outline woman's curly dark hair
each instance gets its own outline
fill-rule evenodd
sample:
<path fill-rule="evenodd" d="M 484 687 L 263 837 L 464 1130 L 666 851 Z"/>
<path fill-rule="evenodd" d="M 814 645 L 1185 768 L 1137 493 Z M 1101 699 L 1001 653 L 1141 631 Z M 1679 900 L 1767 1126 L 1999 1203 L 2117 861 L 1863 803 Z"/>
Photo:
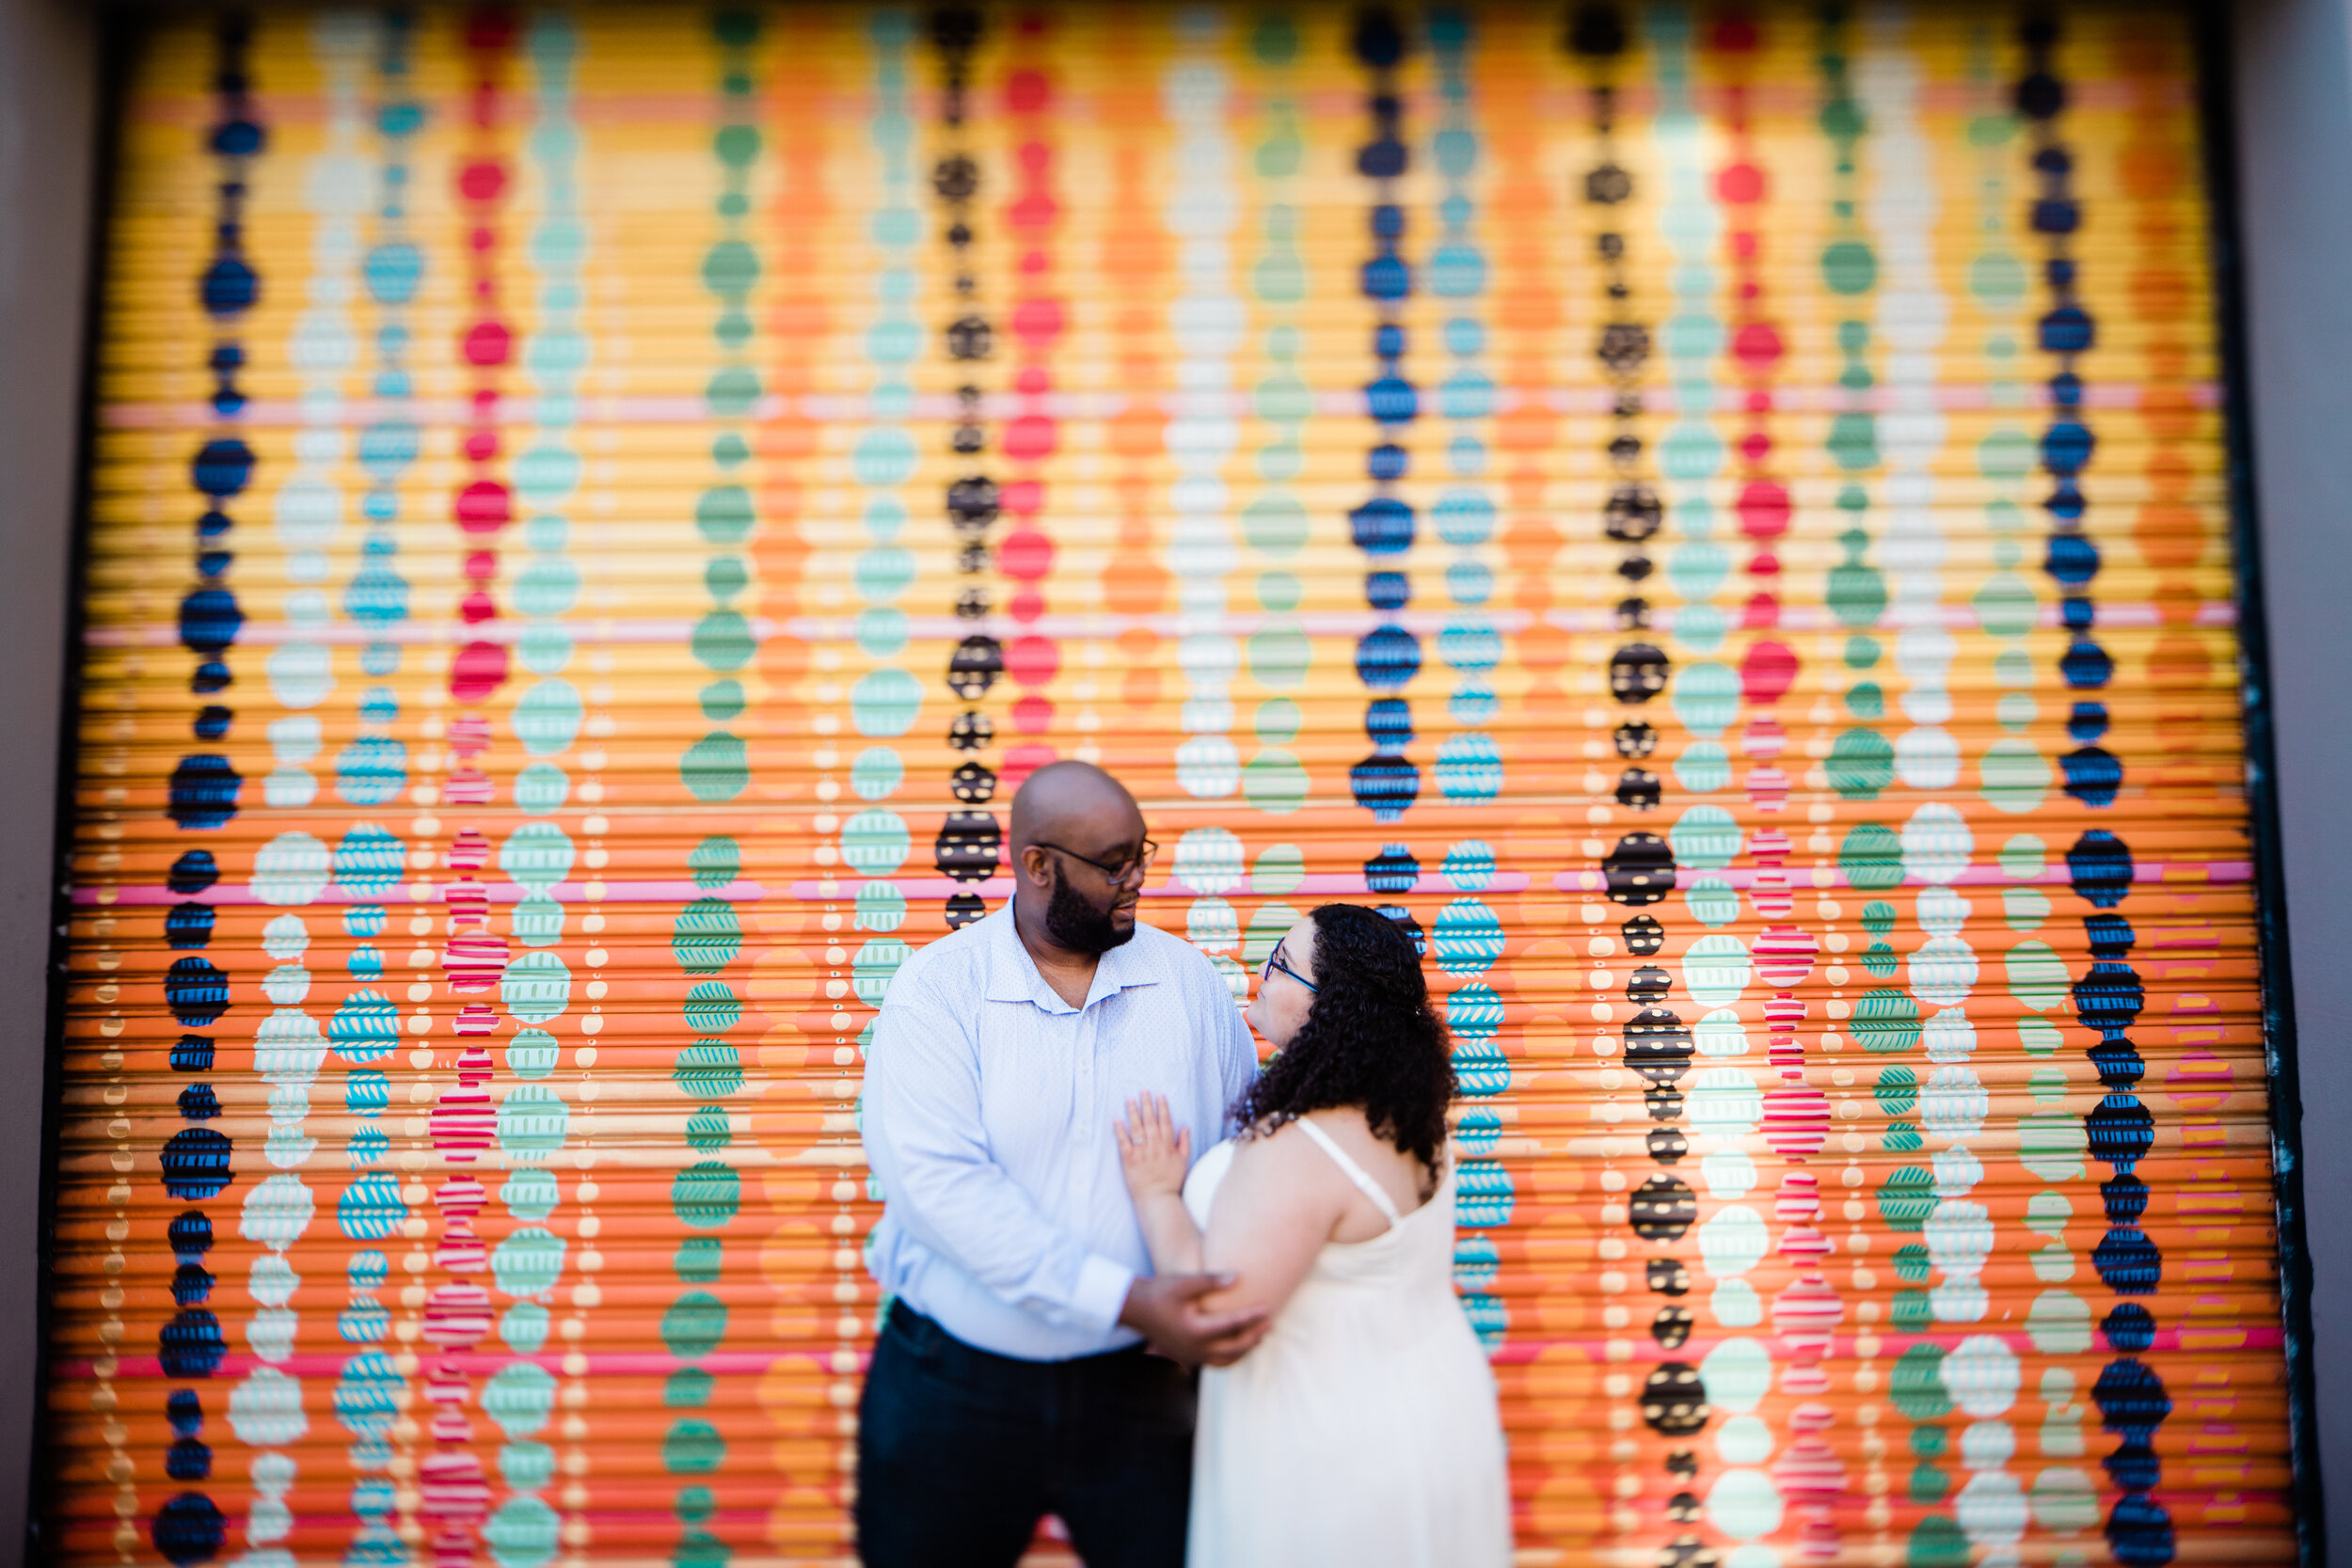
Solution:
<path fill-rule="evenodd" d="M 1447 1136 L 1446 1110 L 1456 1089 L 1447 1032 L 1432 1009 L 1419 953 L 1407 934 L 1385 915 L 1363 906 L 1335 903 L 1314 909 L 1316 995 L 1299 1033 L 1272 1059 L 1234 1108 L 1238 1122 L 1265 1132 L 1317 1109 L 1360 1105 L 1374 1133 L 1437 1170 Z"/>

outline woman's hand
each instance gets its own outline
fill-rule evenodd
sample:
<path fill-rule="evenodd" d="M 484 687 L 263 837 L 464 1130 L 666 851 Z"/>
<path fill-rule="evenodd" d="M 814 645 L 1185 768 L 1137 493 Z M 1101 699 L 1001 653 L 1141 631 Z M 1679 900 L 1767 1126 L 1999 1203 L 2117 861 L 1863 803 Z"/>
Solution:
<path fill-rule="evenodd" d="M 1189 1168 L 1189 1131 L 1175 1129 L 1166 1097 L 1148 1092 L 1128 1101 L 1126 1119 L 1114 1123 L 1125 1179 L 1132 1196 L 1138 1200 L 1160 1196 L 1179 1196 Z"/>

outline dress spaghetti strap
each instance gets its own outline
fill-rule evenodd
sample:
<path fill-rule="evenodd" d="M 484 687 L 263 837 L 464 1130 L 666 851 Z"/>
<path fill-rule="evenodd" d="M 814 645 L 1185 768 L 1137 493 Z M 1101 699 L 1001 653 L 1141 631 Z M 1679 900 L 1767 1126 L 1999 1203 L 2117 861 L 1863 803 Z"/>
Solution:
<path fill-rule="evenodd" d="M 1296 1122 L 1324 1150 L 1355 1185 L 1368 1197 L 1384 1215 L 1391 1228 L 1401 1223 L 1402 1216 L 1386 1191 L 1346 1153 L 1331 1136 L 1310 1119 L 1299 1117 Z"/>

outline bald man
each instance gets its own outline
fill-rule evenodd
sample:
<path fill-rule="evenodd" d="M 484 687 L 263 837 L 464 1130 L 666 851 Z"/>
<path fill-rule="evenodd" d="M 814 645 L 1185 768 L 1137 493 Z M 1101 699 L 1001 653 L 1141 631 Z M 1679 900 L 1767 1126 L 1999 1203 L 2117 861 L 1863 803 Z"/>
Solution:
<path fill-rule="evenodd" d="M 859 1407 L 858 1542 L 867 1568 L 1010 1567 L 1047 1512 L 1061 1517 L 1088 1568 L 1178 1568 L 1184 1559 L 1194 1398 L 1190 1365 L 1237 1360 L 1266 1330 L 1263 1312 L 1205 1314 L 1197 1300 L 1221 1282 L 1211 1275 L 1154 1278 L 1120 1168 L 1112 1125 L 1132 1095 L 1162 1092 L 1201 1152 L 1229 1132 L 1229 1112 L 1256 1070 L 1255 1049 L 1224 980 L 1191 944 L 1136 921 L 1136 905 L 1155 851 L 1133 795 L 1100 768 L 1066 761 L 1037 770 L 1016 794 L 1009 816 L 1014 899 L 1004 908 L 923 948 L 898 970 L 875 1027 L 863 1097 L 863 1142 L 886 1204 L 870 1243 L 869 1269 L 893 1300 Z"/>

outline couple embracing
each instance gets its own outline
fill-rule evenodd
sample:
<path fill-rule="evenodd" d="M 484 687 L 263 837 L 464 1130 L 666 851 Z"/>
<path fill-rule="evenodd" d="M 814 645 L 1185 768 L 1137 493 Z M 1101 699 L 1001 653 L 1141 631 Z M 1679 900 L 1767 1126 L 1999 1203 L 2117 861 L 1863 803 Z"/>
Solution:
<path fill-rule="evenodd" d="M 1188 943 L 1136 920 L 1152 850 L 1136 800 L 1100 768 L 1061 762 L 1031 775 L 1011 805 L 1014 903 L 921 950 L 897 973 L 873 1037 L 865 1089 L 864 1145 L 886 1198 L 869 1265 L 892 1302 L 860 1404 L 857 1528 L 867 1568 L 1015 1564 L 1043 1513 L 1058 1514 L 1088 1568 L 1499 1567 L 1512 1558 L 1504 1454 L 1492 1375 L 1452 1289 L 1454 1173 L 1447 1154 L 1448 1053 L 1410 938 L 1374 910 L 1328 904 L 1290 928 L 1265 964 L 1245 1023 L 1218 973 Z M 1251 1025 L 1278 1053 L 1260 1072 Z"/>

